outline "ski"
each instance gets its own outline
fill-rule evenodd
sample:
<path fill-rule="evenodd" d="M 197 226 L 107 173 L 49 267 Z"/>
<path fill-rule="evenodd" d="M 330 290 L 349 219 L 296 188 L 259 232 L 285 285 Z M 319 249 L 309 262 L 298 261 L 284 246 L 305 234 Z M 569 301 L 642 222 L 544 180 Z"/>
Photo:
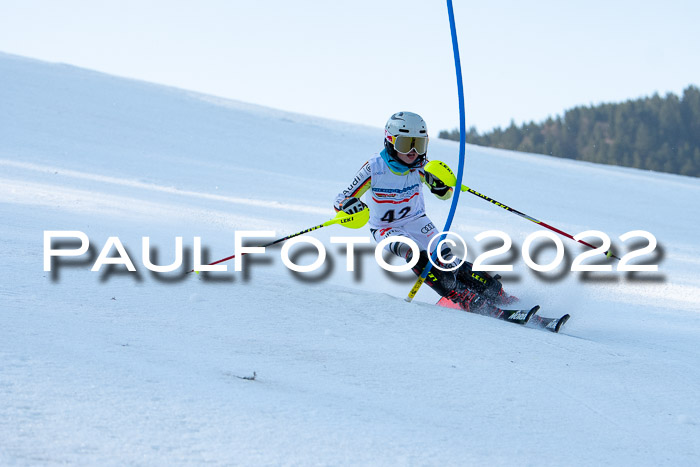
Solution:
<path fill-rule="evenodd" d="M 437 303 L 438 306 L 461 310 L 495 318 L 514 323 L 524 325 L 528 323 L 533 316 L 536 316 L 536 312 L 539 310 L 540 306 L 538 305 L 530 309 L 510 309 L 506 310 L 495 307 L 487 306 L 474 310 L 465 309 L 463 306 L 450 300 L 443 296 Z"/>
<path fill-rule="evenodd" d="M 538 315 L 533 316 L 529 322 L 529 324 L 533 325 L 538 328 L 545 329 L 555 333 L 558 333 L 563 325 L 567 322 L 570 317 L 568 313 L 559 318 L 550 318 L 542 317 Z"/>
<path fill-rule="evenodd" d="M 505 321 L 512 322 L 517 324 L 524 325 L 528 323 L 536 313 L 541 306 L 537 305 L 529 310 L 506 310 L 496 309 L 495 311 L 491 311 L 489 315 Z"/>

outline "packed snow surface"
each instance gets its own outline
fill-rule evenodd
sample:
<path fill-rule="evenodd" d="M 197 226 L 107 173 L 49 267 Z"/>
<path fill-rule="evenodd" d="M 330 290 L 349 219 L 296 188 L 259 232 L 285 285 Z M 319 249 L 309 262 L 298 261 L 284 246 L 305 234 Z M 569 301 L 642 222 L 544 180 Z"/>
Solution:
<path fill-rule="evenodd" d="M 647 244 L 643 239 L 622 242 L 618 236 L 633 230 L 647 230 L 659 241 L 656 249 L 632 262 L 659 265 L 659 272 L 572 272 L 566 268 L 585 248 L 567 239 L 564 265 L 549 273 L 535 273 L 522 261 L 521 245 L 539 226 L 467 193 L 462 193 L 452 230 L 467 240 L 470 259 L 499 243 L 476 242 L 473 236 L 488 230 L 504 231 L 514 240 L 510 252 L 490 261 L 515 265 L 512 273 L 502 273 L 506 290 L 520 297 L 523 308 L 540 303 L 543 316 L 573 315 L 559 335 L 432 305 L 438 297 L 424 286 L 413 303 L 403 301 L 414 280 L 409 272 L 391 276 L 376 265 L 372 245 L 357 246 L 355 271 L 346 271 L 345 247 L 330 241 L 332 236 L 369 237 L 368 229 L 352 230 L 333 225 L 308 234 L 321 240 L 329 253 L 323 267 L 311 273 L 292 273 L 281 263 L 279 246 L 246 258 L 243 272 L 226 272 L 182 275 L 193 262 L 194 237 L 200 237 L 205 258 L 211 261 L 234 254 L 234 232 L 272 230 L 276 236 L 248 240 L 246 244 L 262 244 L 322 223 L 334 215 L 331 202 L 365 160 L 382 148 L 382 130 L 288 113 L 0 53 L 0 233 L 3 276 L 0 287 L 0 464 L 258 464 L 697 465 L 700 461 L 700 187 L 699 179 L 467 146 L 465 185 L 573 235 L 590 229 L 606 232 L 620 255 Z M 44 230 L 81 231 L 90 238 L 90 250 L 82 256 L 55 260 L 50 272 L 44 271 Z M 119 237 L 138 272 L 114 264 L 90 271 L 110 237 Z M 175 261 L 176 237 L 183 237 L 185 264 L 175 273 L 151 273 L 142 262 L 142 237 L 150 237 L 151 260 L 164 266 Z M 433 138 L 428 155 L 457 168 L 458 144 Z M 442 228 L 450 205 L 427 195 L 428 215 Z M 312 264 L 316 251 L 296 245 L 291 254 L 299 264 Z M 554 257 L 554 248 L 542 247 L 536 259 L 544 265 Z M 77 248 L 75 241 L 54 247 Z"/>

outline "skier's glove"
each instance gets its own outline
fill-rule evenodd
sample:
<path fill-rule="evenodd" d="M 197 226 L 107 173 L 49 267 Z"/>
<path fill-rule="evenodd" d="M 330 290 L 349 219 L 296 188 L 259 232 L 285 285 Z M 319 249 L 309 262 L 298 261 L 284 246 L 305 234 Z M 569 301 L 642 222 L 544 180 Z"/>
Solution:
<path fill-rule="evenodd" d="M 445 185 L 442 181 L 431 173 L 427 171 L 425 173 L 425 181 L 430 188 L 431 192 L 439 196 L 443 196 L 449 191 L 449 187 Z"/>
<path fill-rule="evenodd" d="M 367 207 L 366 204 L 359 199 L 354 197 L 350 197 L 345 199 L 340 205 L 340 209 L 346 213 L 351 215 L 361 211 Z"/>

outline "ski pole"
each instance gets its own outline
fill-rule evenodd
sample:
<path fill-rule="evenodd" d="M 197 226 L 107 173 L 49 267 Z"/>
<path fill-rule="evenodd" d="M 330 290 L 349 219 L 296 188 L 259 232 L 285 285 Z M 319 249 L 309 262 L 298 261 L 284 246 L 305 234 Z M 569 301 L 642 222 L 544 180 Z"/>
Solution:
<path fill-rule="evenodd" d="M 537 224 L 584 245 L 592 249 L 599 248 L 582 240 L 577 240 L 570 234 L 528 215 L 497 201 L 462 184 L 461 191 L 466 191 L 476 196 L 506 210 Z M 446 184 L 453 187 L 456 186 L 456 178 L 449 167 L 441 161 L 432 161 L 426 164 L 425 170 L 432 173 Z M 610 250 L 605 252 L 606 256 L 620 260 L 621 258 L 615 255 Z"/>
<path fill-rule="evenodd" d="M 341 211 L 338 212 L 335 217 L 321 224 L 273 241 L 260 247 L 265 248 L 287 240 L 319 229 L 330 225 L 337 224 L 348 228 L 357 229 L 362 227 L 369 221 L 369 209 L 365 207 L 365 209 L 356 213 L 351 215 Z M 236 257 L 235 254 L 208 264 L 209 266 L 218 264 L 232 259 Z M 193 269 L 186 273 L 198 272 Z M 247 253 L 242 253 L 241 256 L 245 254 Z"/>
<path fill-rule="evenodd" d="M 462 191 L 466 191 L 504 209 L 528 220 L 568 238 L 578 242 L 592 249 L 597 249 L 598 247 L 579 239 L 580 240 L 575 239 L 574 236 L 548 224 L 532 217 L 497 201 L 464 185 L 462 187 Z M 605 252 L 606 257 L 611 257 L 619 260 L 622 259 L 612 253 L 613 252 L 609 250 Z"/>

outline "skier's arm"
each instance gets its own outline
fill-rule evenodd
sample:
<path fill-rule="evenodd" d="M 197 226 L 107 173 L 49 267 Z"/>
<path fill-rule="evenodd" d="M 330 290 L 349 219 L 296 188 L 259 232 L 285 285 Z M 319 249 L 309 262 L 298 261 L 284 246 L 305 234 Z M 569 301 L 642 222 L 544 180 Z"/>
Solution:
<path fill-rule="evenodd" d="M 371 188 L 371 170 L 369 162 L 366 162 L 357 172 L 349 186 L 336 196 L 334 204 L 335 211 L 342 211 L 345 203 L 347 207 L 346 201 L 353 198 L 358 199 Z"/>
<path fill-rule="evenodd" d="M 453 193 L 453 188 L 447 186 L 439 179 L 429 172 L 420 171 L 420 176 L 422 181 L 429 187 L 431 192 L 437 197 L 442 200 L 446 200 L 451 198 Z"/>

